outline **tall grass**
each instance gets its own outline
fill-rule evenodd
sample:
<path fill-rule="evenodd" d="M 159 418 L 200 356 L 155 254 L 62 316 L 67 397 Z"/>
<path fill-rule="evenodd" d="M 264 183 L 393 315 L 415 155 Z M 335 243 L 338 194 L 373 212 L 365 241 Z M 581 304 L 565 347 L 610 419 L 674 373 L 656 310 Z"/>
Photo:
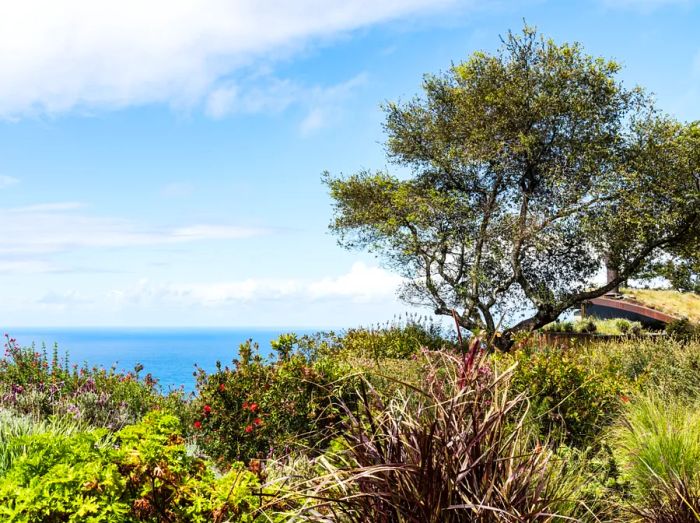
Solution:
<path fill-rule="evenodd" d="M 632 512 L 644 521 L 663 522 L 700 521 L 700 412 L 697 408 L 676 402 L 663 401 L 651 396 L 641 396 L 629 404 L 624 419 L 615 432 L 615 441 L 623 462 L 627 469 L 633 489 L 633 499 Z"/>
<path fill-rule="evenodd" d="M 321 521 L 396 523 L 506 522 L 545 521 L 564 520 L 580 511 L 574 500 L 576 484 L 547 446 L 537 442 L 527 427 L 528 405 L 525 395 L 512 395 L 509 389 L 510 370 L 500 374 L 495 373 L 477 341 L 466 356 L 426 352 L 424 356 L 429 362 L 429 370 L 419 388 L 409 385 L 388 398 L 366 383 L 359 393 L 361 399 L 356 410 L 346 409 L 346 421 L 342 438 L 347 449 L 338 464 L 325 461 L 326 469 L 312 497 L 320 501 L 304 511 L 304 517 Z"/>

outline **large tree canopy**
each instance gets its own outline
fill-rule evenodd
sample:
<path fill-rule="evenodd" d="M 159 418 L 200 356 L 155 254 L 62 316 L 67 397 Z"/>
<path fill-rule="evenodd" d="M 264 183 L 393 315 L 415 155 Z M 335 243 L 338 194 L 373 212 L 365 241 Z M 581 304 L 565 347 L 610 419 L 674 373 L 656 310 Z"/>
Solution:
<path fill-rule="evenodd" d="M 347 177 L 326 176 L 336 211 L 331 227 L 345 246 L 372 250 L 408 279 L 401 296 L 411 303 L 429 305 L 439 314 L 456 314 L 461 324 L 470 330 L 498 331 L 500 318 L 511 307 L 534 312 L 503 328 L 507 341 L 515 331 L 536 329 L 556 319 L 564 310 L 601 295 L 643 270 L 664 253 L 697 253 L 700 222 L 700 125 L 680 123 L 659 113 L 640 88 L 628 89 L 615 77 L 620 67 L 614 62 L 586 55 L 578 44 L 556 44 L 526 27 L 521 34 L 508 33 L 498 54 L 478 52 L 443 74 L 425 76 L 422 96 L 403 103 L 389 103 L 385 108 L 388 157 L 405 175 L 363 171 Z M 604 258 L 617 269 L 618 278 L 602 286 L 591 283 Z"/>

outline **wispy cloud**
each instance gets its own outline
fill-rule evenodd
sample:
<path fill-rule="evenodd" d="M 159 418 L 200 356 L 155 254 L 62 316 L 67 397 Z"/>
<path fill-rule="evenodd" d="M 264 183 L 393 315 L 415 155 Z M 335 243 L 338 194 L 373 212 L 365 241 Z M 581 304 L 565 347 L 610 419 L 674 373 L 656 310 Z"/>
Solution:
<path fill-rule="evenodd" d="M 288 79 L 281 79 L 268 75 L 258 76 L 254 79 L 246 79 L 239 83 L 233 82 L 225 82 L 215 88 L 208 97 L 205 110 L 210 117 L 219 119 L 238 113 L 276 113 L 294 106 L 300 107 L 307 112 L 299 126 L 302 134 L 308 134 L 333 122 L 342 113 L 342 103 L 352 96 L 359 88 L 366 84 L 368 78 L 366 73 L 361 73 L 345 81 L 329 86 L 307 86 Z"/>
<path fill-rule="evenodd" d="M 110 293 L 111 298 L 119 304 L 132 305 L 136 304 L 147 305 L 167 304 L 172 305 L 217 307 L 232 303 L 276 301 L 283 300 L 293 303 L 338 299 L 349 300 L 353 302 L 366 303 L 393 298 L 402 281 L 400 277 L 378 267 L 369 266 L 361 262 L 356 262 L 347 273 L 336 277 L 326 277 L 315 280 L 269 278 L 251 278 L 240 280 L 209 283 L 188 283 L 166 284 L 143 280 L 129 289 L 115 290 Z"/>
<path fill-rule="evenodd" d="M 11 176 L 4 175 L 0 175 L 0 189 L 3 189 L 17 184 L 20 181 L 16 178 Z"/>
<path fill-rule="evenodd" d="M 0 209 L 0 223 L 4 224 L 0 232 L 0 255 L 45 254 L 83 248 L 103 248 L 165 245 L 208 240 L 231 240 L 247 238 L 270 233 L 267 229 L 225 224 L 195 224 L 169 228 L 137 224 L 129 220 L 111 217 L 98 216 L 85 212 L 81 204 L 74 202 L 61 202 L 11 208 Z"/>
<path fill-rule="evenodd" d="M 282 0 L 259 2 L 251 0 L 153 0 L 146 2 L 131 0 L 96 2 L 89 0 L 27 0 L 4 4 L 0 25 L 0 117 L 13 118 L 28 114 L 56 114 L 78 108 L 118 108 L 136 104 L 157 103 L 191 106 L 207 98 L 218 82 L 261 58 L 302 48 L 312 42 L 394 19 L 440 9 L 458 2 L 453 0 Z M 210 99 L 209 110 L 235 94 L 229 88 Z"/>

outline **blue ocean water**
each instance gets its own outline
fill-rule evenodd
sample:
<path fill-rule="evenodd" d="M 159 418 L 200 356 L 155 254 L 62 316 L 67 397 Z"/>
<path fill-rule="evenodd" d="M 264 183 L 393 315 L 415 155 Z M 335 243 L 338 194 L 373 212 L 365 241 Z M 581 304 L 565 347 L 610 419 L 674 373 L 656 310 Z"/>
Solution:
<path fill-rule="evenodd" d="M 300 335 L 317 331 L 313 329 L 205 328 L 4 328 L 4 332 L 17 339 L 17 343 L 22 346 L 35 345 L 39 350 L 44 343 L 50 355 L 54 344 L 58 344 L 59 354 L 67 352 L 71 363 L 96 365 L 108 368 L 114 365 L 120 370 L 131 371 L 138 362 L 144 366 L 142 376 L 149 372 L 158 379 L 164 391 L 182 386 L 188 391 L 193 391 L 195 382 L 193 375 L 195 364 L 209 371 L 214 370 L 217 359 L 225 365 L 238 355 L 238 346 L 251 338 L 259 344 L 261 356 L 271 355 L 270 341 L 287 332 L 295 332 Z"/>

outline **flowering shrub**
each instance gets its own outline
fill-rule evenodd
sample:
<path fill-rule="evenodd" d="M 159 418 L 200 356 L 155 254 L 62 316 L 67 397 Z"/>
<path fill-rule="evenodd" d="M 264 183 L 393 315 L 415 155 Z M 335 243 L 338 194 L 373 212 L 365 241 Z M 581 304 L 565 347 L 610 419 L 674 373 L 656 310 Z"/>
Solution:
<path fill-rule="evenodd" d="M 234 360 L 232 368 L 217 363 L 217 372 L 209 374 L 200 368 L 197 373 L 197 399 L 193 403 L 195 419 L 191 426 L 197 442 L 206 452 L 224 461 L 256 458 L 282 454 L 292 447 L 313 446 L 325 440 L 332 431 L 334 424 L 339 418 L 334 399 L 342 396 L 347 389 L 342 378 L 348 373 L 348 369 L 326 356 L 318 358 L 314 355 L 302 354 L 298 346 L 298 339 L 292 335 L 286 335 L 274 342 L 273 347 L 277 347 L 279 356 L 276 361 L 266 362 L 259 356 L 257 345 L 249 341 L 241 346 L 239 360 Z"/>
<path fill-rule="evenodd" d="M 58 350 L 55 346 L 50 359 L 45 350 L 39 352 L 32 348 L 20 347 L 13 338 L 6 335 L 5 353 L 0 362 L 0 406 L 18 412 L 43 418 L 53 415 L 67 415 L 74 419 L 96 426 L 118 429 L 141 418 L 144 414 L 156 407 L 169 406 L 173 408 L 182 401 L 182 394 L 175 392 L 165 396 L 160 394 L 156 380 L 149 374 L 142 378 L 139 373 L 142 368 L 137 367 L 133 372 L 119 373 L 115 369 L 70 365 L 67 357 L 59 358 Z"/>
<path fill-rule="evenodd" d="M 262 488 L 256 475 L 244 469 L 240 463 L 234 464 L 226 475 L 217 477 L 208 463 L 188 453 L 179 430 L 179 421 L 175 416 L 162 413 L 150 413 L 138 424 L 130 426 L 110 436 L 103 428 L 69 435 L 50 432 L 17 438 L 13 444 L 24 450 L 0 480 L 0 517 L 6 522 L 66 521 L 70 522 L 91 521 L 119 522 L 134 521 L 183 523 L 237 521 L 243 522 L 275 521 L 271 515 L 263 516 Z"/>

